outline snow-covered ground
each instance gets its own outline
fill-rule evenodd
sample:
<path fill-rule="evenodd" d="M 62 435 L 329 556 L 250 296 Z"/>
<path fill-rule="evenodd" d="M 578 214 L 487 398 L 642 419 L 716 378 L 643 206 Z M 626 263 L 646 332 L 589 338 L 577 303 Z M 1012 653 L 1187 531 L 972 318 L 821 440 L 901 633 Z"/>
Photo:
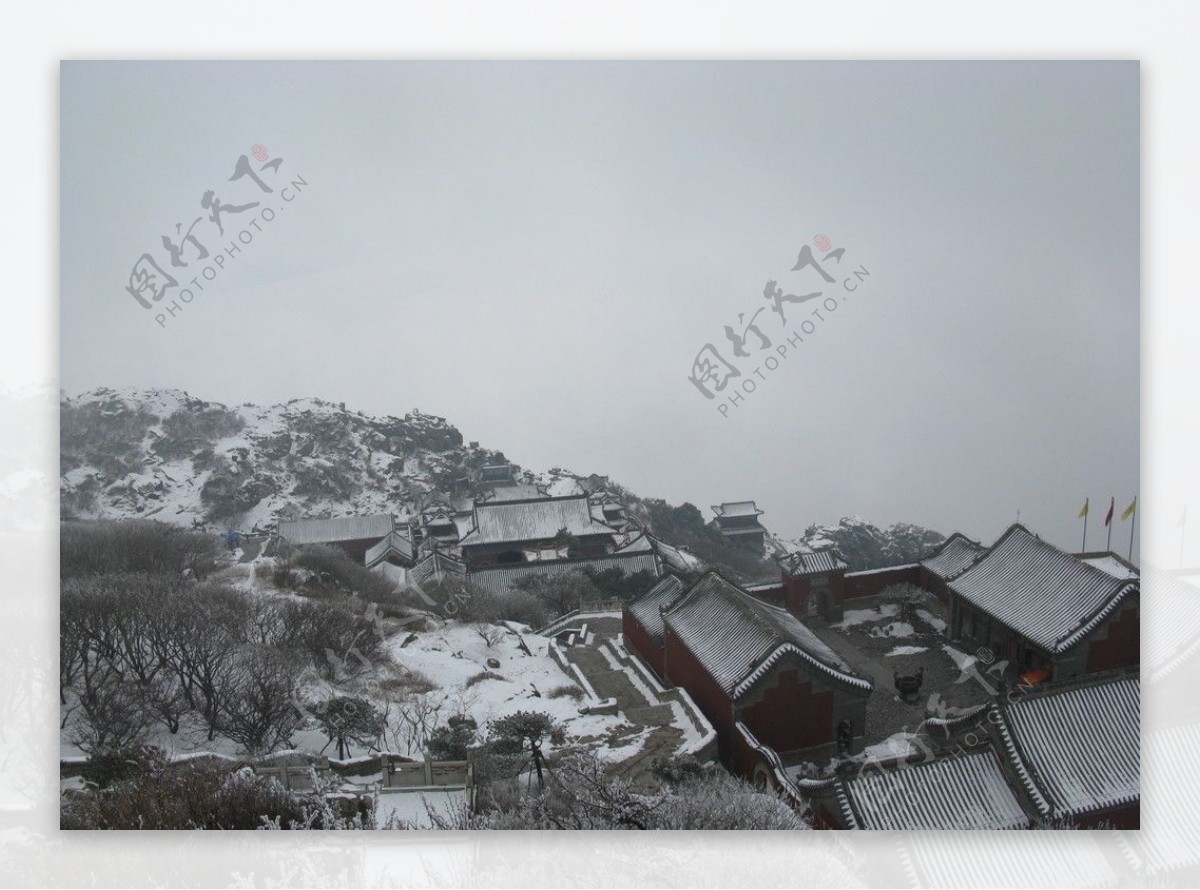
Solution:
<path fill-rule="evenodd" d="M 856 610 L 846 610 L 843 615 L 843 620 L 831 626 L 843 630 L 856 625 L 880 621 L 884 619 L 898 616 L 900 608 L 898 604 L 886 603 L 875 608 Z"/>
<path fill-rule="evenodd" d="M 433 827 L 433 815 L 448 819 L 467 807 L 466 791 L 456 789 L 442 790 L 423 790 L 412 790 L 379 792 L 375 798 L 376 826 L 381 829 L 394 828 L 428 829 Z"/>
<path fill-rule="evenodd" d="M 532 632 L 518 633 L 511 629 L 487 625 L 470 625 L 448 622 L 438 629 L 417 634 L 418 639 L 407 646 L 401 646 L 406 634 L 398 634 L 390 639 L 388 649 L 392 661 L 408 670 L 418 672 L 436 683 L 440 692 L 453 704 L 455 712 L 473 717 L 481 728 L 490 721 L 522 710 L 543 712 L 566 725 L 568 735 L 580 739 L 592 739 L 604 737 L 623 723 L 619 716 L 581 715 L 578 710 L 587 703 L 567 695 L 549 698 L 550 691 L 563 686 L 578 687 L 549 654 L 550 640 Z M 498 679 L 471 680 L 486 671 L 499 675 Z M 489 658 L 499 663 L 499 667 L 488 667 Z M 521 640 L 530 651 L 527 655 L 520 648 Z M 485 635 L 494 638 L 490 645 Z"/>
<path fill-rule="evenodd" d="M 923 646 L 904 645 L 895 647 L 885 654 L 885 657 L 902 656 L 918 654 L 927 651 L 928 647 Z"/>
<path fill-rule="evenodd" d="M 370 665 L 362 664 L 351 653 L 337 654 L 352 670 L 338 671 L 331 682 L 310 673 L 297 691 L 299 700 L 310 705 L 339 694 L 366 698 L 387 718 L 388 728 L 377 747 L 351 746 L 350 756 L 361 756 L 381 750 L 416 758 L 422 757 L 424 736 L 453 715 L 472 717 L 482 732 L 492 720 L 521 711 L 541 711 L 564 726 L 567 745 L 603 748 L 613 737 L 633 731 L 620 715 L 586 715 L 579 712 L 590 703 L 585 692 L 548 652 L 552 641 L 513 621 L 498 625 L 461 623 L 430 618 L 431 629 L 415 631 L 408 625 L 388 637 Z M 197 716 L 185 716 L 179 732 L 172 735 L 160 721 L 154 724 L 147 742 L 177 758 L 207 753 L 230 757 L 246 756 L 236 743 L 217 733 L 211 740 Z M 250 563 L 231 565 L 220 573 L 221 580 L 252 596 L 300 599 L 295 593 L 275 590 L 270 571 L 255 572 L 260 565 L 273 566 L 272 558 L 260 556 Z M 307 753 L 337 755 L 322 731 L 310 720 L 291 737 L 291 748 Z M 80 757 L 83 752 L 69 740 L 69 729 L 61 734 L 60 757 Z M 636 753 L 636 747 L 621 747 L 618 761 Z"/>
<path fill-rule="evenodd" d="M 907 622 L 892 622 L 882 627 L 872 628 L 869 632 L 871 636 L 878 637 L 887 637 L 902 638 L 914 636 L 915 632 L 913 625 Z"/>

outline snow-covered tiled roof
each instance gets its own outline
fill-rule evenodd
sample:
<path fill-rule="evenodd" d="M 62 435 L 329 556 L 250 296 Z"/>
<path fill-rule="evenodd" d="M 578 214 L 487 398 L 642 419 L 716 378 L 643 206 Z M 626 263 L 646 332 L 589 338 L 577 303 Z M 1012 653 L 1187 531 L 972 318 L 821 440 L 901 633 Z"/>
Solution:
<path fill-rule="evenodd" d="M 764 512 L 757 508 L 754 501 L 744 501 L 740 502 L 727 502 L 711 507 L 718 518 L 728 518 L 742 516 L 756 516 Z"/>
<path fill-rule="evenodd" d="M 461 577 L 466 576 L 466 569 L 463 563 L 440 552 L 433 552 L 420 561 L 408 571 L 408 576 L 411 580 L 420 585 L 435 584 L 450 576 Z"/>
<path fill-rule="evenodd" d="M 664 622 L 723 689 L 735 696 L 744 691 L 783 656 L 796 656 L 829 678 L 866 690 L 871 688 L 870 683 L 859 676 L 808 628 L 787 611 L 762 602 L 716 573 L 710 572 L 702 578 L 664 614 Z"/>
<path fill-rule="evenodd" d="M 366 551 L 363 563 L 369 568 L 385 558 L 389 552 L 394 552 L 401 558 L 405 560 L 411 560 L 414 555 L 413 545 L 407 528 L 392 531 Z"/>
<path fill-rule="evenodd" d="M 627 605 L 626 609 L 653 640 L 661 646 L 664 633 L 661 609 L 669 605 L 683 593 L 685 587 L 678 577 L 669 575 L 660 580 L 653 588 Z"/>
<path fill-rule="evenodd" d="M 695 573 L 703 568 L 704 562 L 685 548 L 669 544 L 661 539 L 649 534 L 645 534 L 641 537 L 654 549 L 667 568 L 684 573 Z"/>
<path fill-rule="evenodd" d="M 929 557 L 919 564 L 936 576 L 944 580 L 954 577 L 970 566 L 984 549 L 982 545 L 965 537 L 960 533 L 954 533 Z"/>
<path fill-rule="evenodd" d="M 563 528 L 571 535 L 582 536 L 604 534 L 612 535 L 614 529 L 593 517 L 586 495 L 558 498 L 545 498 L 534 501 L 512 503 L 496 502 L 477 502 L 474 511 L 475 528 L 461 539 L 462 546 L 553 539 Z"/>
<path fill-rule="evenodd" d="M 503 593 L 515 588 L 519 581 L 534 575 L 552 576 L 563 575 L 590 569 L 601 573 L 616 568 L 627 577 L 645 571 L 656 577 L 661 573 L 654 552 L 635 552 L 629 555 L 611 554 L 606 556 L 583 559 L 548 560 L 478 569 L 471 572 L 469 578 L 470 582 L 483 589 L 493 593 Z"/>
<path fill-rule="evenodd" d="M 499 503 L 523 500 L 533 500 L 547 497 L 547 493 L 538 486 L 531 483 L 521 483 L 513 485 L 499 486 L 492 489 L 481 501 L 488 503 Z"/>
<path fill-rule="evenodd" d="M 844 781 L 843 786 L 860 828 L 871 830 L 983 830 L 1028 828 L 1031 821 L 1006 781 L 995 752 L 989 749 L 976 753 L 945 757 L 924 763 L 865 769 L 858 777 Z"/>
<path fill-rule="evenodd" d="M 279 522 L 278 535 L 291 543 L 299 545 L 383 538 L 393 531 L 396 522 L 391 514 L 377 514 L 375 515 L 351 516 L 326 519 L 312 519 Z"/>
<path fill-rule="evenodd" d="M 1120 580 L 1136 579 L 1140 577 L 1138 569 L 1124 559 L 1113 553 L 1101 553 L 1099 554 L 1087 554 L 1080 557 L 1082 561 L 1103 571 Z"/>
<path fill-rule="evenodd" d="M 781 559 L 779 564 L 790 575 L 794 577 L 845 570 L 848 566 L 837 554 L 835 550 L 829 548 L 813 551 L 796 551 Z"/>
<path fill-rule="evenodd" d="M 649 535 L 643 532 L 638 532 L 629 536 L 625 543 L 619 545 L 615 552 L 625 554 L 639 552 L 649 552 L 655 549 L 652 543 Z"/>
<path fill-rule="evenodd" d="M 1011 740 L 1007 753 L 1026 784 L 1036 783 L 1029 796 L 1053 817 L 1072 817 L 1130 802 L 1140 796 L 1140 686 L 1138 674 L 1126 674 L 1101 682 L 1090 682 L 1059 691 L 1031 694 L 1000 707 L 1001 733 Z"/>
<path fill-rule="evenodd" d="M 1059 653 L 1078 642 L 1100 619 L 1108 614 L 1127 596 L 1138 592 L 1137 582 L 1119 580 L 1042 540 L 1019 524 L 1013 526 L 975 563 L 949 582 L 951 590 L 1048 652 Z"/>

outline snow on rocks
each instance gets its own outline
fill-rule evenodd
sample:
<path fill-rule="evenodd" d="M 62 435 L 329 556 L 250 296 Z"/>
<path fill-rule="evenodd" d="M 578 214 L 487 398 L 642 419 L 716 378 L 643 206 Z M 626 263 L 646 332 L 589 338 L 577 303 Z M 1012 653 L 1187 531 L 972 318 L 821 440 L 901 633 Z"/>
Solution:
<path fill-rule="evenodd" d="M 903 638 L 912 636 L 916 633 L 913 625 L 907 622 L 892 622 L 883 627 L 872 628 L 869 632 L 872 637 L 886 637 Z"/>
<path fill-rule="evenodd" d="M 898 616 L 900 608 L 898 604 L 886 603 L 875 608 L 856 610 L 845 610 L 842 621 L 832 625 L 833 627 L 844 630 L 850 627 L 867 623 L 871 623 Z"/>

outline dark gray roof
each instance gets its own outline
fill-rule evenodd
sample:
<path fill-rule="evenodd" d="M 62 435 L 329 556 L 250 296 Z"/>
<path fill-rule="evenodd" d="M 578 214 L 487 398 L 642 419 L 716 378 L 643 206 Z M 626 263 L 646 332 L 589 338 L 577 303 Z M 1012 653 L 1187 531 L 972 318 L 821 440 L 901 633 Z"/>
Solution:
<path fill-rule="evenodd" d="M 729 502 L 711 507 L 718 518 L 728 518 L 744 516 L 756 516 L 765 512 L 757 508 L 754 501 L 744 501 L 742 502 Z"/>
<path fill-rule="evenodd" d="M 338 542 L 384 538 L 396 527 L 394 517 L 390 514 L 363 515 L 324 519 L 312 519 L 280 522 L 278 528 L 279 536 L 296 545 Z"/>
<path fill-rule="evenodd" d="M 515 588 L 519 581 L 532 576 L 559 576 L 590 569 L 600 572 L 618 568 L 626 577 L 642 572 L 647 572 L 657 578 L 660 573 L 659 564 L 653 552 L 647 551 L 624 555 L 616 554 L 586 559 L 570 559 L 538 561 L 513 565 L 483 568 L 472 571 L 469 577 L 470 582 L 483 589 L 493 593 L 503 593 Z"/>
<path fill-rule="evenodd" d="M 793 578 L 805 575 L 827 573 L 847 569 L 847 565 L 832 548 L 826 548 L 820 550 L 804 552 L 798 551 L 790 554 L 780 560 L 780 564 Z"/>
<path fill-rule="evenodd" d="M 997 724 L 1014 767 L 1041 812 L 1056 818 L 1079 816 L 1094 811 L 1128 803 L 1140 797 L 1140 682 L 1137 674 L 1125 674 L 1099 682 L 1088 682 L 1068 689 L 1027 695 L 999 708 Z"/>
<path fill-rule="evenodd" d="M 969 566 L 985 549 L 982 545 L 967 538 L 958 532 L 949 537 L 930 557 L 921 561 L 920 565 L 944 581 L 959 574 Z"/>
<path fill-rule="evenodd" d="M 866 690 L 872 685 L 860 677 L 808 628 L 788 612 L 760 601 L 716 573 L 711 572 L 702 578 L 664 614 L 664 622 L 722 688 L 736 698 L 763 676 L 779 659 L 789 655 L 798 657 L 829 678 Z"/>
<path fill-rule="evenodd" d="M 385 558 L 389 552 L 393 552 L 406 561 L 411 561 L 414 556 L 414 550 L 409 530 L 405 528 L 392 531 L 366 551 L 364 559 L 365 565 L 369 568 Z"/>
<path fill-rule="evenodd" d="M 660 580 L 654 587 L 628 605 L 626 609 L 653 640 L 661 646 L 663 642 L 664 628 L 661 608 L 668 606 L 684 592 L 684 585 L 675 575 L 669 575 Z"/>
<path fill-rule="evenodd" d="M 512 503 L 477 502 L 474 511 L 475 527 L 460 540 L 463 546 L 509 542 L 516 542 L 553 539 L 562 528 L 572 535 L 583 536 L 614 533 L 614 529 L 593 517 L 586 494 L 577 496 Z"/>
<path fill-rule="evenodd" d="M 1137 582 L 1117 579 L 1042 540 L 1020 525 L 1014 525 L 975 563 L 949 582 L 950 589 L 1046 651 L 1055 654 L 1066 650 L 1079 641 L 1128 596 L 1138 592 Z"/>
<path fill-rule="evenodd" d="M 667 567 L 685 573 L 695 573 L 704 565 L 703 561 L 686 549 L 674 546 L 656 537 L 648 534 L 644 536 L 657 553 Z"/>
<path fill-rule="evenodd" d="M 870 830 L 976 830 L 1029 828 L 1031 821 L 1006 781 L 995 752 L 989 749 L 980 752 L 947 757 L 924 763 L 884 767 L 867 764 L 858 777 L 843 782 L 844 792 L 851 805 L 859 827 Z"/>
<path fill-rule="evenodd" d="M 547 497 L 546 492 L 537 485 L 530 483 L 520 483 L 506 486 L 499 486 L 490 490 L 488 494 L 479 500 L 485 503 L 499 503 L 523 500 L 534 500 Z"/>
<path fill-rule="evenodd" d="M 512 470 L 510 464 L 501 464 L 484 466 L 481 471 L 481 481 L 485 482 L 500 482 L 512 480 Z"/>
<path fill-rule="evenodd" d="M 409 578 L 420 585 L 435 584 L 449 577 L 465 577 L 466 569 L 463 563 L 440 552 L 433 552 L 420 561 L 409 570 Z"/>

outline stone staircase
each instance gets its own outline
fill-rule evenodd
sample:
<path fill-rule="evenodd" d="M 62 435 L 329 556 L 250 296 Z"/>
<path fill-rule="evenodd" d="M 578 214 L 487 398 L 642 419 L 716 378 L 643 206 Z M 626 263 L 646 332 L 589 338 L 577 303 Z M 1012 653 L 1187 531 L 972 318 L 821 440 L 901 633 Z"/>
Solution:
<path fill-rule="evenodd" d="M 685 742 L 685 733 L 676 725 L 681 705 L 694 711 L 694 706 L 684 703 L 680 691 L 673 689 L 663 689 L 632 662 L 631 656 L 607 637 L 588 635 L 587 640 L 560 649 L 565 660 L 585 677 L 598 698 L 615 700 L 618 713 L 633 729 L 626 737 L 645 734 L 637 751 L 613 765 L 611 773 L 630 779 L 636 791 L 649 794 L 656 790 L 659 784 L 650 770 L 656 757 L 677 755 Z M 697 753 L 702 759 L 715 754 L 715 744 Z M 614 749 L 620 751 L 621 741 L 615 740 Z M 639 683 L 631 679 L 631 674 L 640 678 Z"/>

